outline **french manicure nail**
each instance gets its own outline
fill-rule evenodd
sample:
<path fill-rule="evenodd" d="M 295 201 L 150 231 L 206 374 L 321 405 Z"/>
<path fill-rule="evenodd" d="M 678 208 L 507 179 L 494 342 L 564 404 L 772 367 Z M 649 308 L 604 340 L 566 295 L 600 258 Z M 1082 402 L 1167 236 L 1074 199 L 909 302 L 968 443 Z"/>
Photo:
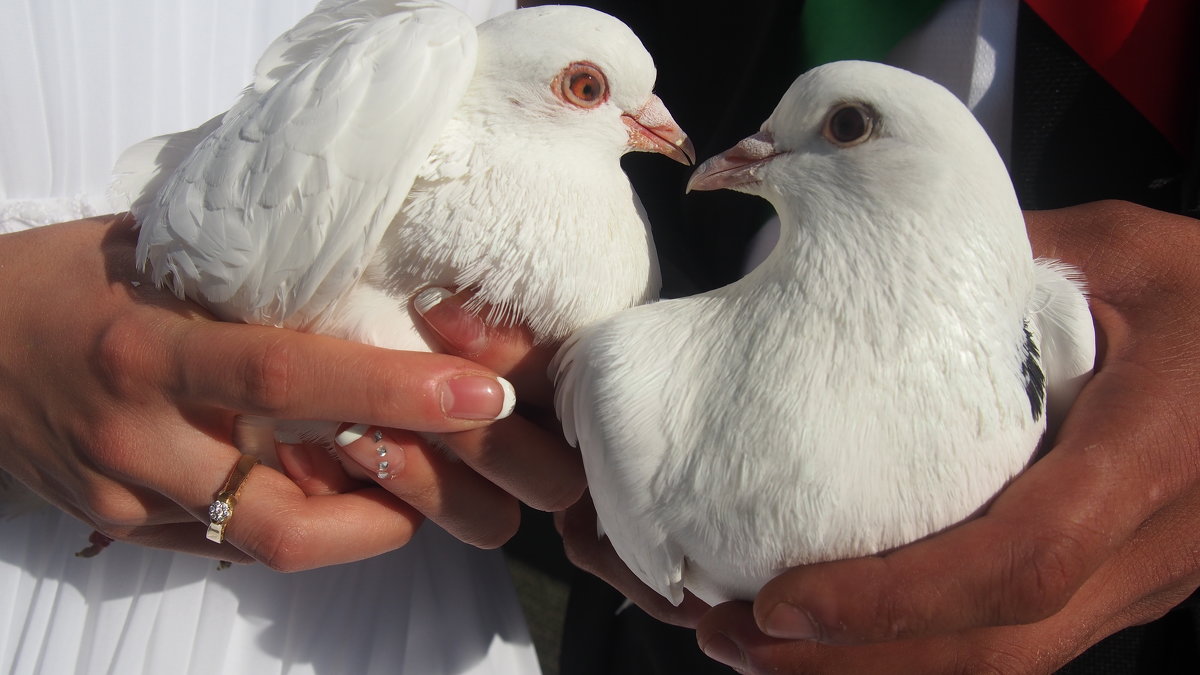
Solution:
<path fill-rule="evenodd" d="M 768 613 L 762 626 L 763 632 L 774 638 L 796 640 L 815 640 L 819 638 L 820 634 L 819 628 L 808 612 L 787 603 L 779 603 Z"/>
<path fill-rule="evenodd" d="M 355 424 L 338 433 L 334 440 L 337 445 L 341 447 L 345 447 L 350 444 L 362 438 L 366 433 L 370 425 L 362 424 Z"/>
<path fill-rule="evenodd" d="M 437 287 L 430 287 L 420 292 L 413 300 L 417 312 L 423 316 L 431 309 L 453 295 L 448 289 Z"/>
<path fill-rule="evenodd" d="M 465 356 L 477 355 L 487 348 L 489 336 L 486 325 L 477 314 L 453 303 L 442 304 L 445 300 L 453 295 L 452 291 L 439 287 L 430 287 L 417 294 L 413 300 L 414 309 L 424 318 L 426 323 L 440 338 L 443 343 L 452 350 Z"/>
<path fill-rule="evenodd" d="M 371 443 L 361 443 L 354 446 L 344 448 L 344 452 L 365 471 L 381 480 L 394 478 L 404 470 L 406 457 L 404 446 L 385 436 L 380 430 L 376 430 L 371 437 Z"/>
<path fill-rule="evenodd" d="M 503 419 L 510 415 L 516 403 L 515 391 L 511 384 L 502 377 L 470 376 L 463 376 L 444 381 L 441 387 L 441 402 L 443 413 L 449 417 L 470 420 L 496 420 Z"/>

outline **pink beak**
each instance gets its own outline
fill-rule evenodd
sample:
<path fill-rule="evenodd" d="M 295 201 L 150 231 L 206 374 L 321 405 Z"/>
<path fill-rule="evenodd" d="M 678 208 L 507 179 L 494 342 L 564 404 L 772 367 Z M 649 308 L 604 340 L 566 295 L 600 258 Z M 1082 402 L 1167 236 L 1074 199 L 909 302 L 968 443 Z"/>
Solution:
<path fill-rule="evenodd" d="M 633 150 L 660 153 L 685 165 L 693 165 L 696 155 L 693 143 L 675 121 L 661 100 L 656 95 L 652 95 L 639 110 L 632 113 L 623 113 L 622 120 L 629 128 L 629 147 Z"/>
<path fill-rule="evenodd" d="M 689 180 L 686 191 L 730 188 L 757 182 L 758 169 L 772 158 L 781 153 L 776 149 L 772 136 L 767 132 L 763 131 L 744 139 L 728 150 L 708 159 L 697 168 Z"/>

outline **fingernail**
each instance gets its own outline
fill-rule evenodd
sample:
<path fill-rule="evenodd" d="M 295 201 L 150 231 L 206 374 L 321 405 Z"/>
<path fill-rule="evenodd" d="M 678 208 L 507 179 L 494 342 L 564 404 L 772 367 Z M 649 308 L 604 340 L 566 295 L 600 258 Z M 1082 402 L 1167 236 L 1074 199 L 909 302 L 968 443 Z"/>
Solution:
<path fill-rule="evenodd" d="M 768 613 L 762 626 L 763 632 L 769 636 L 780 639 L 801 640 L 815 640 L 819 638 L 820 632 L 818 626 L 809 613 L 792 605 L 784 603 L 779 603 Z"/>
<path fill-rule="evenodd" d="M 470 376 L 463 376 L 444 381 L 441 388 L 441 401 L 443 413 L 452 418 L 472 420 L 497 420 L 505 418 L 511 414 L 516 402 L 515 391 L 510 383 L 502 377 Z"/>
<path fill-rule="evenodd" d="M 380 430 L 376 430 L 371 437 L 371 443 L 360 443 L 344 449 L 345 453 L 357 464 L 380 480 L 394 478 L 403 471 L 405 464 L 405 448 L 393 439 L 389 438 Z"/>
<path fill-rule="evenodd" d="M 350 444 L 362 438 L 367 432 L 369 425 L 363 424 L 356 424 L 347 428 L 338 434 L 334 439 L 336 444 L 341 447 L 345 447 Z"/>
<path fill-rule="evenodd" d="M 419 293 L 414 299 L 414 305 L 419 314 L 423 316 L 432 308 L 453 295 L 448 289 L 436 287 L 430 287 Z"/>
<path fill-rule="evenodd" d="M 451 303 L 443 304 L 446 299 L 452 297 L 453 293 L 445 288 L 431 287 L 420 292 L 413 300 L 414 309 L 424 318 L 426 323 L 441 339 L 446 346 L 459 353 L 469 356 L 481 353 L 488 346 L 488 335 L 486 326 L 477 315 Z"/>
<path fill-rule="evenodd" d="M 700 644 L 702 651 L 710 658 L 732 668 L 741 671 L 745 665 L 744 655 L 738 644 L 724 634 L 716 633 L 708 638 L 708 640 Z"/>

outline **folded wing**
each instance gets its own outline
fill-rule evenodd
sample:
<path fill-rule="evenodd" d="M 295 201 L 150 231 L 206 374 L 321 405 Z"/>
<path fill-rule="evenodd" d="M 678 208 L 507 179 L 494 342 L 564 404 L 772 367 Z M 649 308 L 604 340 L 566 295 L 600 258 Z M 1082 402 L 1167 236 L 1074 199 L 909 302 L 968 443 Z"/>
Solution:
<path fill-rule="evenodd" d="M 366 0 L 327 0 L 269 47 L 257 66 L 255 80 L 230 111 L 194 131 L 153 139 L 130 149 L 118 163 L 116 188 L 135 196 L 132 210 L 142 230 L 137 251 L 139 266 L 150 266 L 155 282 L 205 303 L 223 318 L 268 324 L 299 323 L 329 307 L 356 282 L 411 187 L 416 174 L 460 100 L 473 73 L 476 59 L 476 32 L 468 16 L 443 3 Z"/>

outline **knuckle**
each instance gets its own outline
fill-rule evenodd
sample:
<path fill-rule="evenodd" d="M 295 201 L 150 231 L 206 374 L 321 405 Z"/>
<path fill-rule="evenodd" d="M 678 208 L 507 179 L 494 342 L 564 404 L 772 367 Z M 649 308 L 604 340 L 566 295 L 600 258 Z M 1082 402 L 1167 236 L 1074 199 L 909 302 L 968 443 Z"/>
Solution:
<path fill-rule="evenodd" d="M 875 610 L 872 616 L 876 624 L 870 629 L 872 639 L 881 640 L 892 640 L 906 636 L 923 634 L 925 630 L 925 622 L 920 615 L 912 611 L 912 605 L 905 592 L 895 585 L 889 584 L 881 588 L 876 598 Z"/>
<path fill-rule="evenodd" d="M 1030 623 L 1044 619 L 1059 611 L 1066 604 L 1080 584 L 1087 570 L 1086 547 L 1081 537 L 1065 531 L 1031 540 L 1027 551 L 1012 558 L 1010 605 L 1008 609 L 1009 616 L 998 617 L 1004 621 L 1015 623 Z"/>
<path fill-rule="evenodd" d="M 566 557 L 573 566 L 597 576 L 601 575 L 602 570 L 598 564 L 595 554 L 597 547 L 596 542 L 586 542 L 578 535 L 571 535 L 563 538 L 563 546 Z"/>
<path fill-rule="evenodd" d="M 91 518 L 106 535 L 116 539 L 129 539 L 138 526 L 146 522 L 147 514 L 143 505 L 127 491 L 110 486 L 93 488 L 84 495 L 84 507 Z"/>
<path fill-rule="evenodd" d="M 564 528 L 562 539 L 564 553 L 570 563 L 586 571 L 595 572 L 595 567 L 593 563 L 595 550 L 598 546 L 598 540 L 595 536 L 595 525 L 591 529 L 591 538 L 573 523 Z"/>
<path fill-rule="evenodd" d="M 957 665 L 952 671 L 966 675 L 1021 675 L 1045 672 L 1047 668 L 1038 654 L 1023 646 L 1009 643 L 987 645 L 959 656 Z"/>
<path fill-rule="evenodd" d="M 100 331 L 93 348 L 92 361 L 99 372 L 102 381 L 112 393 L 125 398 L 134 397 L 138 399 L 146 395 L 145 378 L 147 359 L 147 346 L 154 343 L 155 337 L 152 328 L 132 315 L 124 314 Z"/>
<path fill-rule="evenodd" d="M 127 543 L 141 544 L 144 537 L 142 528 L 131 527 L 99 522 L 96 524 L 95 531 L 112 540 Z"/>
<path fill-rule="evenodd" d="M 290 340 L 280 337 L 261 343 L 248 355 L 243 368 L 243 379 L 246 404 L 257 412 L 269 415 L 283 412 L 288 406 L 291 400 L 293 380 L 294 349 Z"/>
<path fill-rule="evenodd" d="M 503 513 L 494 515 L 494 522 L 484 531 L 479 539 L 469 543 L 481 549 L 488 550 L 499 548 L 510 540 L 517 533 L 520 523 L 520 514 L 514 503 L 512 508 L 503 509 Z"/>
<path fill-rule="evenodd" d="M 548 482 L 542 494 L 530 500 L 528 505 L 538 510 L 551 513 L 565 510 L 577 503 L 582 496 L 586 488 L 586 483 L 582 480 L 558 480 Z"/>
<path fill-rule="evenodd" d="M 274 571 L 289 573 L 306 570 L 312 566 L 306 553 L 311 538 L 308 530 L 301 525 L 292 525 L 273 530 L 261 539 L 258 546 L 249 551 L 258 561 Z"/>

